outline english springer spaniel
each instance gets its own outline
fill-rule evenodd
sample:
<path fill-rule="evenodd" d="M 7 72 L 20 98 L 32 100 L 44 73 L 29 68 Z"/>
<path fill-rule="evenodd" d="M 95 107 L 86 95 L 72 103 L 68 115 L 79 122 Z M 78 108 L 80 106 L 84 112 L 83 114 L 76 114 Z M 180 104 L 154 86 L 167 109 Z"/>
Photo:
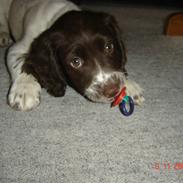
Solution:
<path fill-rule="evenodd" d="M 48 93 L 56 97 L 64 96 L 67 84 L 69 85 L 82 95 L 92 101 L 97 102 L 111 102 L 124 85 L 127 89 L 127 94 L 133 98 L 137 104 L 141 104 L 144 100 L 141 87 L 133 81 L 127 79 L 127 72 L 125 68 L 126 58 L 124 45 L 122 41 L 120 29 L 114 17 L 106 13 L 85 11 L 80 10 L 76 5 L 69 1 L 65 0 L 0 0 L 0 46 L 4 46 L 10 43 L 9 28 L 15 43 L 9 48 L 7 56 L 7 64 L 11 77 L 11 86 L 8 95 L 8 102 L 11 107 L 17 110 L 26 111 L 33 109 L 40 104 L 40 100 L 41 88 L 45 88 Z"/>

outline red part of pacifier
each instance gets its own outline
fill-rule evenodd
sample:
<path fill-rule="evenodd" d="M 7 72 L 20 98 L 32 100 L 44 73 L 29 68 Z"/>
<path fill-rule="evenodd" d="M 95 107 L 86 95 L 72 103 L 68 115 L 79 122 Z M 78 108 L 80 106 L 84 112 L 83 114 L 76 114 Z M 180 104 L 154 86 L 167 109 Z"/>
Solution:
<path fill-rule="evenodd" d="M 126 87 L 124 87 L 121 91 L 119 95 L 115 98 L 111 105 L 111 107 L 113 107 L 119 104 L 120 104 L 120 103 L 122 100 L 126 95 Z"/>

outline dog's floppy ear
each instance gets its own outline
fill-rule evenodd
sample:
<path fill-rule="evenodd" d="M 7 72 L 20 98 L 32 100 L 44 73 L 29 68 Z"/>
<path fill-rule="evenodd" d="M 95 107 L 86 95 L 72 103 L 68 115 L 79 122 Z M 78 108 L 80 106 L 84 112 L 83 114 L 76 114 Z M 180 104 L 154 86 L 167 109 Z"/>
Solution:
<path fill-rule="evenodd" d="M 59 39 L 59 35 L 54 35 L 53 36 L 51 32 L 43 32 L 39 37 L 34 40 L 27 55 L 26 56 L 25 62 L 23 66 L 22 70 L 28 74 L 32 74 L 38 81 L 42 87 L 46 89 L 48 93 L 56 97 L 64 96 L 66 88 L 66 83 L 63 72 L 61 63 L 58 63 L 58 61 L 56 55 L 56 50 L 53 46 L 54 39 L 58 41 Z"/>
<path fill-rule="evenodd" d="M 105 24 L 116 34 L 117 38 L 119 44 L 121 49 L 122 59 L 123 65 L 125 65 L 127 61 L 126 50 L 122 37 L 122 32 L 115 18 L 113 18 L 115 17 L 109 14 L 105 13 L 104 13 L 103 17 L 104 17 Z M 127 74 L 125 68 L 121 68 L 124 69 L 124 73 Z"/>

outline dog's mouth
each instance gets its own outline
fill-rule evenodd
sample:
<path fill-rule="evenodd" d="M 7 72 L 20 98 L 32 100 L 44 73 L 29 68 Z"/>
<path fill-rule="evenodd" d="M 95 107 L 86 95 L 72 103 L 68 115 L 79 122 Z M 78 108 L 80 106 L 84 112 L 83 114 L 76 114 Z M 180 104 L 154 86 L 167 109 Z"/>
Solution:
<path fill-rule="evenodd" d="M 85 97 L 94 102 L 97 102 L 110 103 L 114 100 L 116 96 L 118 96 L 120 92 L 123 85 L 122 86 L 117 88 L 120 88 L 116 90 L 116 89 L 109 94 L 108 94 L 108 91 L 104 90 L 103 91 L 101 90 L 96 90 L 98 89 L 95 90 L 94 88 L 86 93 L 85 96 Z M 105 94 L 106 92 L 107 92 L 107 94 Z"/>
<path fill-rule="evenodd" d="M 93 81 L 90 86 L 86 89 L 85 93 L 85 97 L 94 102 L 111 103 L 114 99 L 117 95 L 118 96 L 121 90 L 124 86 L 124 77 L 123 73 L 113 73 L 106 81 L 102 82 Z"/>

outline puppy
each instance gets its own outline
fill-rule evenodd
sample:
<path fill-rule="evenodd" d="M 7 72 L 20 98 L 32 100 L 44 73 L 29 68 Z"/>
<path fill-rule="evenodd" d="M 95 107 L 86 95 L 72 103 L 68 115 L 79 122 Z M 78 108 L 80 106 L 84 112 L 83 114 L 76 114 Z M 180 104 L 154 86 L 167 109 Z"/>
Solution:
<path fill-rule="evenodd" d="M 4 46 L 10 44 L 10 31 L 15 43 L 9 48 L 7 56 L 7 63 L 12 81 L 8 95 L 8 102 L 11 107 L 17 110 L 26 111 L 33 109 L 40 104 L 40 100 L 41 88 L 45 88 L 48 93 L 56 97 L 64 96 L 66 90 L 66 86 L 69 85 L 82 95 L 92 101 L 97 102 L 111 102 L 120 91 L 122 87 L 126 86 L 127 90 L 127 94 L 131 96 L 137 104 L 141 104 L 144 100 L 141 87 L 133 81 L 127 79 L 127 72 L 125 68 L 126 60 L 125 48 L 121 38 L 121 33 L 118 25 L 114 17 L 108 14 L 104 13 L 85 11 L 80 10 L 76 5 L 69 1 L 63 0 L 0 0 L 0 10 L 1 14 L 0 23 L 0 46 Z"/>

